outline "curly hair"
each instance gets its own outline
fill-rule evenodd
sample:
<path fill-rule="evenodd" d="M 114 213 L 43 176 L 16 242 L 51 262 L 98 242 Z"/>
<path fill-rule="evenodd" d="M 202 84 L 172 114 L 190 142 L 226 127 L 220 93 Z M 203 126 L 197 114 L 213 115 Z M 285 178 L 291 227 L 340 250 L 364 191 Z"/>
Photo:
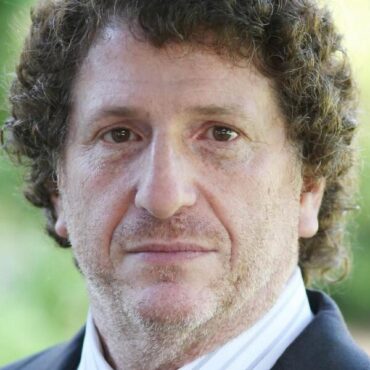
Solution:
<path fill-rule="evenodd" d="M 303 176 L 315 179 L 323 178 L 327 181 L 319 216 L 319 230 L 313 238 L 300 240 L 300 264 L 307 282 L 314 277 L 324 279 L 347 270 L 350 250 L 346 245 L 345 229 L 348 210 L 352 209 L 354 189 L 353 172 L 354 158 L 353 139 L 356 126 L 356 92 L 348 60 L 328 9 L 320 8 L 314 0 L 58 0 L 43 0 L 31 13 L 32 23 L 10 91 L 11 115 L 4 125 L 4 147 L 13 159 L 21 158 L 28 168 L 25 195 L 30 202 L 46 211 L 48 233 L 62 246 L 69 247 L 69 241 L 59 237 L 55 232 L 56 215 L 51 199 L 58 190 L 56 184 L 58 160 L 63 149 L 67 132 L 71 87 L 79 67 L 99 32 L 112 22 L 124 22 L 136 36 L 159 48 L 169 43 L 191 43 L 235 60 L 250 59 L 262 74 L 274 81 L 276 97 L 286 120 L 288 137 L 299 149 L 303 165 Z"/>

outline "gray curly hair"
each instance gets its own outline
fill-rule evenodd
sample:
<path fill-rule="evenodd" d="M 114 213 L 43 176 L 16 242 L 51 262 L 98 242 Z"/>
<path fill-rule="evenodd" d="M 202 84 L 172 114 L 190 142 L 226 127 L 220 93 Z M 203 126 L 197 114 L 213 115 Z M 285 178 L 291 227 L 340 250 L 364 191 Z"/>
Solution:
<path fill-rule="evenodd" d="M 66 138 L 71 86 L 79 66 L 96 36 L 113 18 L 123 21 L 148 42 L 159 48 L 169 43 L 194 43 L 231 58 L 250 58 L 261 73 L 275 81 L 276 96 L 286 119 L 289 138 L 300 150 L 305 176 L 326 179 L 326 188 L 319 216 L 319 231 L 313 238 L 300 240 L 300 265 L 307 280 L 314 277 L 324 277 L 328 272 L 347 271 L 350 250 L 345 245 L 345 220 L 347 212 L 353 205 L 354 183 L 352 169 L 354 162 L 353 139 L 356 126 L 356 96 L 348 59 L 341 45 L 341 38 L 334 26 L 329 11 L 321 8 L 312 0 L 72 0 L 43 0 L 31 13 L 32 25 L 21 55 L 17 73 L 10 90 L 11 115 L 5 124 L 4 146 L 12 158 L 24 158 L 28 169 L 25 196 L 30 202 L 46 211 L 48 233 L 63 247 L 69 246 L 69 241 L 58 236 L 55 232 L 56 215 L 50 197 L 58 191 L 56 184 L 56 166 Z M 204 39 L 205 32 L 213 34 L 212 40 Z"/>

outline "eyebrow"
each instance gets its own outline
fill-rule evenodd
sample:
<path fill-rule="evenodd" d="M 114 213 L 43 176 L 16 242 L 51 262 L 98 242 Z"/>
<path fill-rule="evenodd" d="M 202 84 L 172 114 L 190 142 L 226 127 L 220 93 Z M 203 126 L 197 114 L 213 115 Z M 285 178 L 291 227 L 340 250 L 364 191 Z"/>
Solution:
<path fill-rule="evenodd" d="M 236 116 L 250 122 L 251 118 L 246 112 L 242 105 L 226 105 L 222 106 L 216 105 L 210 104 L 212 105 L 200 106 L 195 106 L 185 110 L 184 112 L 187 113 L 202 115 L 207 116 Z"/>
<path fill-rule="evenodd" d="M 143 115 L 147 116 L 149 114 L 145 114 L 145 111 L 133 107 L 117 106 L 112 106 L 114 107 L 110 107 L 101 109 L 94 113 L 89 121 L 91 123 L 96 122 L 106 117 L 112 116 L 116 116 L 129 118 L 133 118 L 142 117 Z"/>
<path fill-rule="evenodd" d="M 246 121 L 251 121 L 250 117 L 245 110 L 242 105 L 224 105 L 222 106 L 214 104 L 207 105 L 199 105 L 188 107 L 178 112 L 181 114 L 187 114 L 205 116 L 235 116 Z M 108 117 L 119 117 L 131 119 L 146 119 L 150 116 L 148 112 L 140 108 L 125 106 L 113 106 L 111 107 L 107 107 L 97 111 L 92 116 L 88 121 L 89 125 L 102 119 Z"/>

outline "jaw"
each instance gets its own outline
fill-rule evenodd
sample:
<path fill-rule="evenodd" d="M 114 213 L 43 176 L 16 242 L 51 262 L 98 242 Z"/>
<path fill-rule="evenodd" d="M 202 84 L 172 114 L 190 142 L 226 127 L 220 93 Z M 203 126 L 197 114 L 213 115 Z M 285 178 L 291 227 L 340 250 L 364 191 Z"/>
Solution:
<path fill-rule="evenodd" d="M 201 289 L 193 292 L 187 284 L 164 283 L 138 290 L 132 287 L 112 286 L 89 287 L 93 316 L 101 336 L 104 346 L 112 364 L 132 364 L 131 368 L 139 369 L 178 368 L 204 354 L 213 351 L 251 326 L 265 313 L 270 309 L 278 297 L 295 266 L 292 262 L 291 269 L 287 267 L 285 276 L 277 271 L 266 284 L 253 293 L 253 297 L 246 294 L 245 286 L 234 284 L 224 288 L 222 296 L 217 296 L 210 290 Z"/>

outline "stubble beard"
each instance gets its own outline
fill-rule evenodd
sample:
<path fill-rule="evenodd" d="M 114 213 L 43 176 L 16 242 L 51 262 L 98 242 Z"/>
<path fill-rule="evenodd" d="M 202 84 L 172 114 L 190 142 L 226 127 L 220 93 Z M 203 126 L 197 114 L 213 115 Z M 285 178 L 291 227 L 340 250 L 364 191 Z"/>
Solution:
<path fill-rule="evenodd" d="M 82 271 L 86 278 L 94 320 L 102 339 L 105 356 L 116 370 L 126 369 L 167 369 L 176 369 L 198 357 L 215 349 L 248 328 L 272 305 L 283 283 L 290 276 L 283 276 L 290 271 L 282 274 L 280 266 L 284 259 L 277 254 L 275 262 L 265 253 L 261 254 L 261 250 L 269 251 L 268 244 L 274 237 L 262 239 L 263 232 L 258 230 L 251 235 L 246 236 L 244 245 L 259 245 L 260 249 L 250 248 L 239 248 L 238 262 L 235 271 L 231 270 L 230 261 L 225 259 L 225 265 L 219 269 L 227 274 L 210 282 L 204 289 L 208 293 L 196 301 L 191 310 L 173 310 L 171 315 L 161 315 L 153 308 L 152 314 L 143 314 L 142 308 L 149 305 L 137 295 L 137 287 L 131 286 L 122 280 L 115 279 L 114 271 L 98 272 L 93 263 L 84 260 L 85 256 L 81 255 Z M 185 230 L 197 230 L 204 235 L 213 235 L 205 227 L 201 229 L 199 222 L 193 229 L 185 222 L 179 222 L 179 226 L 171 227 L 167 224 L 148 226 L 145 222 L 141 227 L 131 228 L 131 235 L 146 235 L 143 230 L 150 230 L 158 239 L 183 234 Z M 282 276 L 276 282 L 270 281 L 265 269 Z M 171 279 L 171 274 L 176 274 L 176 271 L 166 271 L 162 268 L 163 279 Z M 116 235 L 116 240 L 127 240 L 127 232 Z M 294 262 L 287 249 L 283 249 L 287 259 Z M 280 241 L 280 245 L 291 245 L 291 240 Z M 222 234 L 219 239 L 219 245 L 223 244 Z M 271 265 L 269 268 L 263 260 Z"/>
<path fill-rule="evenodd" d="M 105 355 L 108 360 L 118 370 L 122 369 L 118 364 L 125 364 L 124 369 L 164 369 L 169 370 L 178 368 L 204 354 L 212 351 L 252 325 L 258 319 L 262 313 L 267 311 L 276 300 L 281 288 L 289 275 L 289 267 L 285 277 L 277 268 L 272 279 L 265 282 L 262 287 L 250 282 L 252 271 L 246 271 L 245 264 L 223 281 L 215 281 L 206 289 L 212 293 L 203 298 L 208 301 L 195 304 L 191 311 L 183 312 L 179 310 L 170 316 L 143 315 L 140 306 L 144 303 L 134 299 L 135 290 L 131 287 L 124 286 L 121 281 L 116 281 L 109 279 L 95 279 L 88 282 L 91 302 L 94 309 L 93 316 L 98 324 L 98 329 L 102 328 L 103 346 L 106 350 Z"/>
<path fill-rule="evenodd" d="M 122 286 L 122 282 L 109 280 L 96 279 L 88 282 L 90 297 L 93 309 L 93 316 L 101 330 L 101 334 L 106 351 L 105 355 L 112 364 L 127 364 L 131 362 L 134 365 L 124 368 L 135 369 L 174 369 L 179 367 L 213 348 L 213 344 L 220 340 L 219 335 L 221 326 L 226 324 L 225 317 L 229 322 L 230 318 L 241 316 L 243 298 L 240 289 L 236 288 L 237 283 L 231 279 L 222 282 L 222 288 L 219 281 L 213 283 L 217 288 L 210 286 L 208 291 L 213 293 L 203 297 L 207 302 L 197 302 L 190 311 L 175 310 L 170 316 L 163 315 L 159 312 L 153 312 L 153 315 L 143 313 L 140 306 L 146 303 L 133 298 L 135 293 L 130 287 Z M 111 355 L 107 348 L 111 348 L 114 353 L 114 360 Z M 116 353 L 121 354 L 122 358 L 117 358 Z M 98 324 L 103 321 L 103 328 Z M 104 306 L 104 311 L 98 308 Z M 181 358 L 181 364 L 176 360 Z M 135 363 L 135 359 L 140 361 Z"/>

